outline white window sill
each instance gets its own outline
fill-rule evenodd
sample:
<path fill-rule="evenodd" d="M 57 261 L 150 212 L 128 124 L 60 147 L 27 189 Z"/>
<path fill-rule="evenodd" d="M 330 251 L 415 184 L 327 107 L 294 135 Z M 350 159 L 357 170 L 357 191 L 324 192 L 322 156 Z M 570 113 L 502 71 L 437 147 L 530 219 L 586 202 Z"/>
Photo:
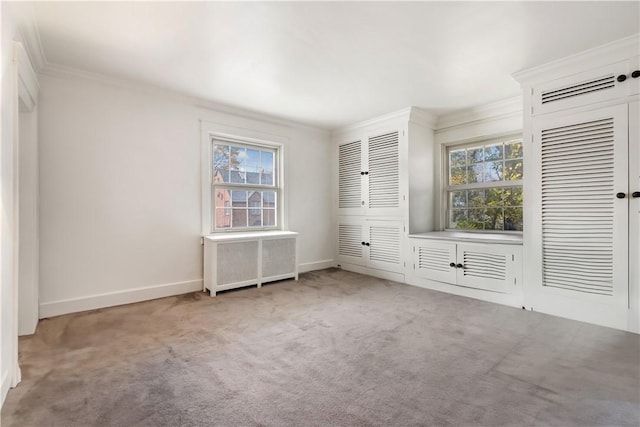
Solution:
<path fill-rule="evenodd" d="M 410 238 L 415 238 L 441 240 L 458 241 L 484 243 L 522 245 L 523 239 L 521 234 L 497 233 L 481 233 L 473 232 L 451 231 L 439 231 L 437 232 L 429 232 L 409 235 Z"/>
<path fill-rule="evenodd" d="M 295 237 L 299 233 L 290 231 L 272 230 L 274 231 L 263 231 L 241 232 L 229 232 L 213 234 L 203 236 L 205 240 L 216 241 L 214 242 L 240 240 L 253 240 L 258 239 L 288 237 L 286 236 Z"/>

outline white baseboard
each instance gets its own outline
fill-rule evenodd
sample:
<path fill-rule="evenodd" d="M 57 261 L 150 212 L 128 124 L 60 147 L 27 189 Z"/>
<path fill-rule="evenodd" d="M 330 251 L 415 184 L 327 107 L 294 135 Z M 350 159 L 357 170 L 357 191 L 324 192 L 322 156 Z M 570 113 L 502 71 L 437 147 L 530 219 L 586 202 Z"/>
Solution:
<path fill-rule="evenodd" d="M 401 273 L 389 272 L 372 268 L 351 264 L 342 263 L 341 268 L 345 270 L 375 277 L 393 281 L 401 283 L 405 283 L 405 276 Z"/>
<path fill-rule="evenodd" d="M 417 277 L 407 277 L 406 283 L 410 285 L 447 293 L 481 300 L 493 303 L 519 308 L 523 308 L 523 297 L 521 291 L 510 294 L 494 292 L 478 289 L 459 286 Z"/>
<path fill-rule="evenodd" d="M 143 287 L 88 296 L 48 302 L 44 302 L 40 303 L 39 315 L 40 319 L 71 313 L 132 303 L 198 291 L 203 290 L 203 279 Z"/>
<path fill-rule="evenodd" d="M 328 268 L 335 267 L 335 262 L 332 258 L 328 260 L 317 261 L 315 262 L 301 263 L 298 267 L 299 273 L 303 273 L 311 271 L 319 270 Z"/>
<path fill-rule="evenodd" d="M 9 369 L 6 369 L 2 374 L 1 378 L 0 395 L 0 409 L 4 403 L 6 397 L 10 387 L 10 382 Z"/>

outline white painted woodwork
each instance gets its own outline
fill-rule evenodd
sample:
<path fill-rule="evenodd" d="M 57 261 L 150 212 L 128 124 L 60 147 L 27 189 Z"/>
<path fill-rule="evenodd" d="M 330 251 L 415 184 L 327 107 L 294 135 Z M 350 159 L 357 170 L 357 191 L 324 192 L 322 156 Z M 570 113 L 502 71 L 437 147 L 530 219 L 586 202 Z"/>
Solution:
<path fill-rule="evenodd" d="M 348 269 L 348 265 L 357 265 L 373 269 L 400 273 L 404 271 L 403 243 L 404 225 L 402 221 L 396 220 L 386 220 L 376 219 L 359 216 L 340 216 L 338 220 L 338 252 L 337 261 L 343 267 Z"/>
<path fill-rule="evenodd" d="M 633 332 L 640 333 L 640 197 L 629 197 L 629 244 L 629 304 L 628 329 Z M 636 101 L 629 104 L 629 193 L 640 192 L 640 118 L 640 102 Z"/>
<path fill-rule="evenodd" d="M 298 279 L 297 246 L 298 233 L 287 231 L 272 231 L 268 232 L 245 232 L 229 233 L 206 236 L 204 246 L 204 291 L 209 290 L 212 297 L 219 291 L 237 288 L 256 284 L 259 288 L 264 283 L 289 278 Z"/>
<path fill-rule="evenodd" d="M 430 232 L 422 235 L 411 235 L 410 239 L 413 251 L 413 265 L 414 273 L 417 277 L 450 284 L 500 293 L 515 294 L 522 288 L 522 248 L 520 244 L 474 243 L 452 240 L 445 240 L 439 237 L 432 239 Z"/>
<path fill-rule="evenodd" d="M 634 332 L 640 332 L 640 306 L 637 251 L 638 241 L 636 200 L 630 197 L 637 183 L 638 113 L 637 109 L 638 83 L 631 73 L 637 69 L 640 38 L 636 36 L 520 73 L 516 77 L 522 82 L 525 105 L 525 216 L 524 221 L 525 247 L 525 306 L 530 309 Z M 615 197 L 620 192 L 623 198 Z"/>
<path fill-rule="evenodd" d="M 413 107 L 335 131 L 333 135 L 336 170 L 334 185 L 336 192 L 334 199 L 335 213 L 337 219 L 337 262 L 344 268 L 379 275 L 383 272 L 394 274 L 403 274 L 407 263 L 407 235 L 410 229 L 416 232 L 431 231 L 433 227 L 434 171 L 432 117 L 422 110 Z"/>

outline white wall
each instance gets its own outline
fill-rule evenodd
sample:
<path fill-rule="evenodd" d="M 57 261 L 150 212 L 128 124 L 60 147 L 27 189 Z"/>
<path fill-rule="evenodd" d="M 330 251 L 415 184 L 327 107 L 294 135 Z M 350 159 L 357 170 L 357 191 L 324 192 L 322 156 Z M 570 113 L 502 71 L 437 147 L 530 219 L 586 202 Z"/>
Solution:
<path fill-rule="evenodd" d="M 14 180 L 13 101 L 15 95 L 12 59 L 13 46 L 12 42 L 16 36 L 16 28 L 9 15 L 5 2 L 1 2 L 1 69 L 0 73 L 1 87 L 0 91 L 1 107 L 1 125 L 0 168 L 2 208 L 0 212 L 0 363 L 0 403 L 3 403 L 12 380 L 13 357 L 16 353 L 15 332 L 15 314 L 13 306 L 14 254 L 14 184 Z"/>
<path fill-rule="evenodd" d="M 259 131 L 266 128 L 290 140 L 285 149 L 285 171 L 288 190 L 289 228 L 300 233 L 299 254 L 302 270 L 331 266 L 333 255 L 331 227 L 330 146 L 328 132 L 287 124 L 266 123 L 271 119 L 246 118 L 197 106 L 193 99 L 133 86 L 59 72 L 40 74 L 39 130 L 40 146 L 40 306 L 42 317 L 199 289 L 202 283 L 200 136 L 200 119 Z"/>

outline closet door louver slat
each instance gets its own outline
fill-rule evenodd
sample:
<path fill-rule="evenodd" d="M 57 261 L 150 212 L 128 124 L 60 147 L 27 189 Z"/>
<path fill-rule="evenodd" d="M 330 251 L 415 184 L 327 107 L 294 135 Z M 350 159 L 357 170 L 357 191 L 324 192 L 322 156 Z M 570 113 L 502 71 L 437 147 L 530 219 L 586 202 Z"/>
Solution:
<path fill-rule="evenodd" d="M 386 134 L 368 137 L 368 163 L 369 195 L 368 208 L 392 208 L 399 207 L 399 137 L 398 131 L 394 131 Z"/>
<path fill-rule="evenodd" d="M 360 208 L 362 200 L 361 165 L 361 141 L 355 141 L 347 144 L 340 145 L 338 151 L 338 173 L 339 177 L 338 182 L 338 206 L 340 209 L 349 208 Z"/>
<path fill-rule="evenodd" d="M 388 226 L 380 225 L 370 225 L 369 231 L 370 253 L 369 257 L 370 261 L 375 262 L 389 263 L 396 265 L 400 265 L 400 239 L 401 235 L 399 227 L 392 225 Z"/>
<path fill-rule="evenodd" d="M 340 224 L 338 227 L 338 251 L 339 255 L 349 257 L 362 258 L 363 254 L 363 247 L 361 243 L 363 241 L 362 226 L 358 224 Z"/>
<path fill-rule="evenodd" d="M 540 130 L 541 169 L 542 250 L 543 286 L 562 289 L 574 292 L 610 296 L 614 295 L 614 270 L 613 266 L 614 252 L 615 154 L 614 117 L 598 119 Z M 551 98 L 560 97 L 563 92 L 573 96 L 596 86 L 577 85 L 571 90 L 559 91 Z"/>

